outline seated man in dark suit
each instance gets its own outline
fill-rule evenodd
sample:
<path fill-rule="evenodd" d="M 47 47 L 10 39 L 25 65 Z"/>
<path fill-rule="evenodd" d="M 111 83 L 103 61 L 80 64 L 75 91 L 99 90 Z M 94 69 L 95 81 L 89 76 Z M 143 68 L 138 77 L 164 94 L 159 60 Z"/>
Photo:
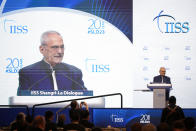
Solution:
<path fill-rule="evenodd" d="M 169 124 L 171 127 L 172 123 L 173 125 L 175 121 L 179 120 L 183 120 L 185 118 L 184 113 L 181 107 L 176 105 L 176 98 L 175 96 L 171 96 L 169 99 L 169 105 L 165 108 L 162 110 L 161 121 L 161 122 L 165 122 Z"/>
<path fill-rule="evenodd" d="M 153 82 L 154 83 L 162 83 L 171 84 L 170 77 L 166 76 L 165 77 L 166 71 L 167 70 L 163 67 L 161 67 L 159 71 L 160 75 L 154 77 Z M 166 101 L 170 100 L 169 99 L 169 90 L 166 90 Z"/>
<path fill-rule="evenodd" d="M 74 130 L 81 131 L 85 131 L 85 127 L 83 126 L 79 123 L 80 119 L 80 112 L 79 114 L 78 110 L 70 110 L 69 114 L 71 122 L 71 123 L 64 126 L 64 131 Z"/>
<path fill-rule="evenodd" d="M 62 36 L 57 32 L 55 31 L 47 31 L 42 34 L 41 39 L 40 51 L 43 56 L 42 60 L 38 62 L 23 68 L 19 71 L 19 85 L 17 94 L 20 95 L 24 95 L 20 92 L 25 90 L 27 91 L 32 90 L 82 90 L 86 90 L 85 86 L 84 88 L 84 83 L 82 79 L 82 74 L 81 70 L 74 66 L 62 62 L 64 54 L 64 45 Z"/>
<path fill-rule="evenodd" d="M 45 131 L 57 131 L 57 127 L 56 123 L 53 122 L 54 115 L 52 111 L 46 111 L 45 114 L 45 120 L 46 124 L 45 127 Z"/>
<path fill-rule="evenodd" d="M 94 124 L 89 121 L 90 117 L 89 111 L 87 110 L 82 110 L 81 113 L 81 118 L 79 123 L 85 127 L 86 128 L 93 128 L 94 126 Z"/>

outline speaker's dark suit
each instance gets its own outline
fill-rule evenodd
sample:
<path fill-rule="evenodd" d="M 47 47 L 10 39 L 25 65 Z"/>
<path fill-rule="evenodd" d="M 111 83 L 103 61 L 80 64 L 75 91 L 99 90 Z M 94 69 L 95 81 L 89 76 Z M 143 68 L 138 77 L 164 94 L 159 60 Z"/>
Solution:
<path fill-rule="evenodd" d="M 171 84 L 170 78 L 167 76 L 163 76 L 163 83 L 162 80 L 162 76 L 160 75 L 156 76 L 155 76 L 153 80 L 154 83 L 162 83 Z"/>
<path fill-rule="evenodd" d="M 171 84 L 170 78 L 167 76 L 163 76 L 163 83 L 162 80 L 162 76 L 160 75 L 156 76 L 155 76 L 153 80 L 154 83 L 162 83 Z M 169 90 L 166 90 L 166 100 L 169 100 Z"/>
<path fill-rule="evenodd" d="M 54 90 L 52 74 L 52 70 L 49 64 L 43 60 L 36 63 L 23 68 L 19 71 L 19 85 L 17 94 L 19 95 L 23 95 L 21 93 L 22 90 Z M 52 68 L 55 70 L 56 79 L 58 88 L 58 90 L 86 90 L 85 86 L 84 88 L 84 83 L 82 79 L 82 74 L 81 70 L 74 66 L 65 63 L 61 63 Z"/>

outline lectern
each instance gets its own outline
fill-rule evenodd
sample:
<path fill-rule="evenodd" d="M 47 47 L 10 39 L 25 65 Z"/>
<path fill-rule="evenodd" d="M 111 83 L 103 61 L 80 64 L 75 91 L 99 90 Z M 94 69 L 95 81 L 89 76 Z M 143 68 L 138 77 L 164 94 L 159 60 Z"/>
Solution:
<path fill-rule="evenodd" d="M 153 84 L 148 84 L 147 87 L 151 90 L 153 91 L 153 108 L 165 108 L 166 106 L 166 90 L 171 90 L 172 86 L 171 84 L 157 83 L 151 83 Z"/>

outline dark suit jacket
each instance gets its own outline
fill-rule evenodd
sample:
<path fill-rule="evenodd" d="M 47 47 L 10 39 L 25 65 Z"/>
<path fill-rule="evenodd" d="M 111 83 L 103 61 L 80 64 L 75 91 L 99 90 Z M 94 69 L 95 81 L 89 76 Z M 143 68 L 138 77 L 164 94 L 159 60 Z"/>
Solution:
<path fill-rule="evenodd" d="M 82 121 L 78 122 L 86 128 L 93 128 L 94 126 L 95 125 L 87 120 L 80 120 Z"/>
<path fill-rule="evenodd" d="M 155 76 L 153 80 L 154 83 L 162 83 L 162 79 L 161 75 L 157 75 L 159 76 Z M 163 83 L 170 84 L 171 84 L 170 78 L 167 76 L 163 76 Z"/>
<path fill-rule="evenodd" d="M 19 71 L 19 85 L 17 94 L 20 95 L 22 90 L 54 90 L 53 84 L 52 71 L 50 65 L 43 60 L 23 68 Z M 85 86 L 84 88 L 84 83 L 82 79 L 82 74 L 81 70 L 74 66 L 65 63 L 62 63 L 58 64 L 52 69 L 55 70 L 56 76 L 57 85 L 59 90 L 86 90 Z"/>
<path fill-rule="evenodd" d="M 166 122 L 170 125 L 173 125 L 171 124 L 177 120 L 181 120 L 185 118 L 184 113 L 181 107 L 174 105 L 169 105 L 169 106 L 163 109 L 162 112 L 161 118 L 161 122 Z"/>
<path fill-rule="evenodd" d="M 69 123 L 71 124 L 68 124 L 64 126 L 64 130 L 63 131 L 71 130 L 84 131 L 85 131 L 85 127 L 81 126 L 83 125 L 77 124 Z"/>
<path fill-rule="evenodd" d="M 48 120 L 47 122 L 46 120 L 45 131 L 57 131 L 57 127 L 56 123 L 53 122 Z"/>

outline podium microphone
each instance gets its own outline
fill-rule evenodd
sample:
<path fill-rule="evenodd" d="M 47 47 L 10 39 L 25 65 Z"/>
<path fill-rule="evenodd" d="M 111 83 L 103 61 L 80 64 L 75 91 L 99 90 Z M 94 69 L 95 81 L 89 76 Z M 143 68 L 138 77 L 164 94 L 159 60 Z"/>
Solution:
<path fill-rule="evenodd" d="M 70 80 L 81 88 L 83 88 L 81 89 L 86 91 L 88 89 L 86 87 L 80 84 L 80 83 L 66 75 L 67 74 L 62 73 L 63 76 Z"/>
<path fill-rule="evenodd" d="M 31 90 L 33 87 L 41 82 L 52 75 L 52 71 L 50 71 L 49 74 L 48 74 L 42 78 L 37 81 L 28 88 L 28 90 Z"/>

